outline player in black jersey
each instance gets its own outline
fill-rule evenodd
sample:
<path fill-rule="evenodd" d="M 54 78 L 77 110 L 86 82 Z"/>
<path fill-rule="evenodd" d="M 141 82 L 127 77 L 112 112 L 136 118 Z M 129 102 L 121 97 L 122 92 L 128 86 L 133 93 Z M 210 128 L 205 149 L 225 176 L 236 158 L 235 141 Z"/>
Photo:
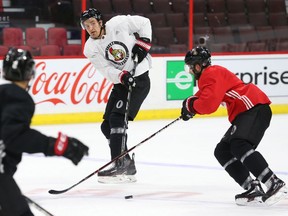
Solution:
<path fill-rule="evenodd" d="M 29 51 L 14 48 L 10 48 L 8 52 L 4 57 L 3 63 L 2 74 L 3 78 L 9 82 L 0 85 L 0 215 L 15 216 L 32 216 L 33 214 L 30 209 L 18 186 L 13 177 L 18 165 L 22 159 L 22 153 L 42 153 L 46 156 L 62 156 L 72 161 L 76 165 L 80 162 L 84 155 L 88 155 L 88 147 L 76 138 L 69 137 L 60 132 L 57 138 L 47 136 L 34 129 L 30 128 L 30 124 L 35 110 L 35 104 L 32 98 L 28 92 L 30 81 L 34 78 L 35 72 L 35 63 Z"/>

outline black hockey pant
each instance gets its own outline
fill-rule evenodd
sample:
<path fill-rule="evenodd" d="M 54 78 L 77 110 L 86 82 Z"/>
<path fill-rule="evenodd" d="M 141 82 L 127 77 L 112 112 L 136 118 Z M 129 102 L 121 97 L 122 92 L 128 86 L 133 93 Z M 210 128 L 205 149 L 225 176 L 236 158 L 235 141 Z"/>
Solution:
<path fill-rule="evenodd" d="M 105 111 L 104 116 L 104 120 L 101 126 L 102 132 L 109 141 L 110 148 L 111 152 L 111 160 L 121 154 L 121 147 L 124 138 L 125 140 L 125 151 L 127 148 L 126 144 L 127 140 L 127 134 L 125 134 L 125 124 L 124 119 L 126 108 L 128 89 L 121 84 L 115 84 L 110 95 Z M 132 88 L 131 99 L 130 99 L 128 120 L 133 121 L 139 111 L 141 106 L 148 94 L 150 90 L 150 80 L 148 70 L 147 72 L 135 78 L 136 82 L 136 86 Z"/>
<path fill-rule="evenodd" d="M 255 150 L 260 142 L 267 128 L 269 127 L 272 114 L 270 106 L 265 104 L 266 105 L 258 105 L 247 111 L 238 115 L 219 143 L 216 147 L 214 153 L 215 156 L 219 162 L 233 179 L 241 186 L 245 188 L 244 183 L 249 177 L 251 173 L 264 184 L 273 173 L 268 167 L 268 164 L 264 158 L 259 152 Z"/>

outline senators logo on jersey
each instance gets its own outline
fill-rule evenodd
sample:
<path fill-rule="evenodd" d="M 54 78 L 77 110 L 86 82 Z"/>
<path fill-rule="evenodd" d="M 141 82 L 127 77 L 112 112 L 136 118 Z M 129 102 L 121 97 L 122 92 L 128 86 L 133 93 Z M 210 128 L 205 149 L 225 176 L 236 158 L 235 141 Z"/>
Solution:
<path fill-rule="evenodd" d="M 113 62 L 115 64 L 120 65 L 124 65 L 127 61 L 129 57 L 129 53 L 128 49 L 125 44 L 119 41 L 114 41 L 110 43 L 109 43 L 107 47 L 106 46 L 105 55 L 106 59 Z"/>

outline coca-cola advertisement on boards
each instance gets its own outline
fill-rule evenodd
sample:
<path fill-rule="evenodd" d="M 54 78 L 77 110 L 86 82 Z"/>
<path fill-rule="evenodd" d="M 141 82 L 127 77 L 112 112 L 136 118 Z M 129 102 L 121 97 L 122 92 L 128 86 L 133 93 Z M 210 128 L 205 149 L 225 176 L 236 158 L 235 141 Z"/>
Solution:
<path fill-rule="evenodd" d="M 96 70 L 90 62 L 85 59 L 79 59 L 36 59 L 36 75 L 34 79 L 31 83 L 31 87 L 29 91 L 35 101 L 37 113 L 50 113 L 95 112 L 103 111 L 108 100 L 109 95 L 112 88 L 113 84 L 103 77 L 100 72 Z"/>

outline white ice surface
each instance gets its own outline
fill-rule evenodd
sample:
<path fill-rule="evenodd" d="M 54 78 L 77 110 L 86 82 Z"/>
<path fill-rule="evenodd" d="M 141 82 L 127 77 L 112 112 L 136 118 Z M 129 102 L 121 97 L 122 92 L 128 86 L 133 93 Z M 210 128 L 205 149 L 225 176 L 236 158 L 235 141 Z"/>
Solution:
<path fill-rule="evenodd" d="M 33 127 L 48 135 L 56 136 L 58 131 L 77 137 L 90 147 L 90 154 L 78 166 L 74 166 L 70 161 L 59 157 L 45 157 L 41 154 L 29 155 L 25 154 L 16 174 L 15 177 L 23 193 L 28 196 L 56 216 L 191 216 L 254 216 L 258 215 L 265 216 L 271 216 L 288 215 L 288 199 L 283 200 L 271 207 L 241 207 L 236 205 L 234 201 L 235 194 L 243 192 L 242 188 L 223 170 L 214 157 L 213 152 L 216 145 L 228 128 L 229 124 L 226 117 L 220 118 L 195 118 L 187 122 L 180 120 L 158 134 L 134 150 L 137 169 L 137 182 L 133 184 L 107 185 L 98 183 L 96 174 L 64 194 L 54 195 L 47 193 L 51 189 L 60 190 L 68 188 L 81 180 L 108 162 L 110 157 L 108 145 L 100 130 L 100 123 L 88 124 L 41 126 Z M 267 160 L 271 168 L 279 177 L 288 183 L 288 143 L 287 139 L 288 115 L 274 115 L 271 124 L 258 148 Z M 128 132 L 129 136 L 128 141 L 129 149 L 174 120 L 174 119 L 157 121 L 140 121 L 130 122 Z M 133 195 L 133 199 L 123 199 L 128 195 Z M 43 215 L 34 209 L 35 215 Z"/>

